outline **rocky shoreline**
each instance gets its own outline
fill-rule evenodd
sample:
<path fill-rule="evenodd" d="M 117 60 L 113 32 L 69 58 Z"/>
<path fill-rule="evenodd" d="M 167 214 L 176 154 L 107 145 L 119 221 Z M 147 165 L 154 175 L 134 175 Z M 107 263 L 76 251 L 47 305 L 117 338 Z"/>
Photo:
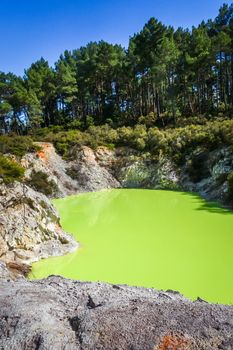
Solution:
<path fill-rule="evenodd" d="M 78 246 L 77 242 L 69 235 L 63 231 L 60 225 L 58 213 L 47 197 L 41 193 L 35 191 L 26 185 L 19 183 L 15 183 L 10 186 L 0 185 L 0 252 L 1 260 L 8 264 L 13 262 L 17 264 L 28 264 L 50 256 L 56 256 L 63 255 L 76 249 Z"/>

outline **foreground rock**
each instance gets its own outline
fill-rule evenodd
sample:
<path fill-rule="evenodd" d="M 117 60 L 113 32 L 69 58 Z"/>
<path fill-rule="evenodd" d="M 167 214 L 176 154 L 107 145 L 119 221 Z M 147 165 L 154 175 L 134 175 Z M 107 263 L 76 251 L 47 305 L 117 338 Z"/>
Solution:
<path fill-rule="evenodd" d="M 59 217 L 55 209 L 46 196 L 43 195 L 20 183 L 16 183 L 10 186 L 0 185 L 0 258 L 6 262 L 13 261 L 17 263 L 25 262 L 30 263 L 45 257 L 63 255 L 77 248 L 77 243 L 67 234 L 62 229 L 59 222 Z"/>
<path fill-rule="evenodd" d="M 111 285 L 99 283 L 87 283 L 67 280 L 55 276 L 42 281 L 32 282 L 22 281 L 12 282 L 0 281 L 0 348 L 6 350 L 25 350 L 38 349 L 42 350 L 103 349 L 166 350 L 170 349 L 229 350 L 233 348 L 233 308 L 229 306 L 211 305 L 201 301 L 191 302 L 178 294 L 170 292 L 160 292 L 150 289 Z"/>

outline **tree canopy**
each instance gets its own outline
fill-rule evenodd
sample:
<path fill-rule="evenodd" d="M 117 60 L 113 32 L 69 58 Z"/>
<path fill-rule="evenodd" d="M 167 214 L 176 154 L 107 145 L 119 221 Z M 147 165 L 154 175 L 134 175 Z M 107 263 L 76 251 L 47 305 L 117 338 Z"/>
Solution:
<path fill-rule="evenodd" d="M 200 25 L 189 30 L 181 28 L 176 29 L 166 26 L 154 18 L 150 19 L 141 30 L 130 38 L 128 49 L 104 41 L 96 42 L 91 42 L 84 47 L 71 51 L 65 51 L 56 62 L 54 67 L 50 67 L 47 61 L 42 58 L 32 64 L 22 78 L 10 73 L 0 72 L 0 130 L 7 132 L 27 133 L 31 129 L 60 125 L 83 130 L 92 125 L 98 125 L 107 124 L 118 127 L 124 126 L 133 126 L 139 123 L 143 123 L 149 127 L 155 124 L 163 126 L 166 120 L 172 120 L 175 125 L 179 118 L 193 116 L 220 116 L 224 113 L 231 113 L 233 108 L 233 5 L 224 4 L 214 20 L 203 21 Z"/>

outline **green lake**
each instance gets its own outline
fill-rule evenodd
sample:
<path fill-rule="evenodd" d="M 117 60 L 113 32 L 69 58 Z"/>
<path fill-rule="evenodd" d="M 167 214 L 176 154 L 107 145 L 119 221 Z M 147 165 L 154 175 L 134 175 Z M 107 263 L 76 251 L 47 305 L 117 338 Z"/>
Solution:
<path fill-rule="evenodd" d="M 233 304 L 233 212 L 218 207 L 215 203 L 208 203 L 196 195 L 187 193 L 166 191 L 124 189 L 122 190 L 106 190 L 94 193 L 87 193 L 53 201 L 61 216 L 61 222 L 65 231 L 73 234 L 80 243 L 80 249 L 74 253 L 62 257 L 46 259 L 34 264 L 30 278 L 38 279 L 53 274 L 61 275 L 73 279 L 92 281 L 103 281 L 113 283 L 134 285 L 166 290 L 170 289 L 179 291 L 186 296 L 193 299 L 200 297 L 210 302 Z"/>

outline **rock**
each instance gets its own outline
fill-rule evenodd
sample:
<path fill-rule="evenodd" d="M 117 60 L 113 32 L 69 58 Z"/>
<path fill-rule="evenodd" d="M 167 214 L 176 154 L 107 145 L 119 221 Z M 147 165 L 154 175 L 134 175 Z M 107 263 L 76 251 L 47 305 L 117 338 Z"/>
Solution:
<path fill-rule="evenodd" d="M 15 183 L 7 186 L 0 185 L 0 201 L 2 208 L 0 212 L 0 257 L 8 260 L 12 260 L 29 263 L 37 260 L 41 258 L 57 255 L 62 255 L 77 248 L 77 244 L 72 237 L 66 234 L 62 229 L 59 222 L 59 216 L 55 209 L 47 197 L 20 183 Z"/>
<path fill-rule="evenodd" d="M 155 173 L 152 178 L 153 189 L 154 188 L 162 189 L 175 190 L 180 189 L 180 180 L 179 171 L 177 167 L 172 160 L 171 160 L 167 158 L 161 157 L 158 162 L 156 166 Z"/>
<path fill-rule="evenodd" d="M 139 188 L 162 189 L 179 189 L 179 177 L 177 168 L 174 163 L 170 160 L 165 158 L 160 158 L 157 162 L 153 161 L 145 160 L 141 159 L 135 161 L 133 157 L 127 161 L 127 163 L 119 170 L 118 168 L 118 176 L 121 183 L 123 187 L 128 188 Z"/>
<path fill-rule="evenodd" d="M 0 281 L 3 280 L 12 279 L 14 277 L 9 268 L 7 268 L 6 263 L 2 261 L 0 261 Z"/>
<path fill-rule="evenodd" d="M 147 187 L 150 182 L 151 176 L 151 169 L 142 161 L 132 161 L 134 162 L 129 162 L 122 168 L 119 170 L 118 168 L 119 174 L 119 179 L 121 183 L 124 188 L 143 188 Z"/>
<path fill-rule="evenodd" d="M 155 350 L 167 349 L 192 350 L 206 350 L 231 349 L 233 329 L 233 308 L 229 306 L 213 305 L 197 301 L 191 302 L 177 293 L 161 292 L 151 289 L 122 286 L 114 286 L 107 284 L 72 281 L 54 276 L 45 280 L 30 282 L 23 280 L 14 282 L 0 281 L 0 348 L 7 350 L 48 349 L 64 349 L 69 350 L 78 349 L 82 350 L 99 349 L 110 350 L 114 349 Z"/>
<path fill-rule="evenodd" d="M 10 261 L 0 261 L 0 280 L 16 280 L 24 278 L 31 270 L 31 269 L 30 265 L 19 263 L 14 262 Z"/>
<path fill-rule="evenodd" d="M 70 169 L 73 175 L 71 176 L 77 181 L 79 192 L 94 191 L 103 190 L 101 189 L 118 188 L 122 186 L 120 184 L 117 180 L 109 171 L 110 166 L 113 161 L 113 154 L 104 147 L 100 147 L 95 151 L 88 147 L 84 146 L 74 151 L 76 155 L 75 159 L 70 165 Z"/>
<path fill-rule="evenodd" d="M 57 190 L 53 197 L 64 197 L 68 195 L 76 194 L 81 192 L 96 191 L 107 188 L 115 188 L 120 187 L 119 183 L 109 171 L 109 168 L 114 159 L 114 153 L 105 147 L 100 147 L 95 151 L 90 148 L 85 146 L 73 149 L 72 152 L 73 161 L 69 162 L 62 159 L 62 157 L 57 154 L 52 143 L 36 143 L 41 147 L 41 151 L 37 152 L 37 154 L 28 154 L 23 157 L 20 164 L 26 168 L 26 179 L 30 180 L 30 178 L 32 171 L 45 173 L 48 177 L 48 180 L 53 180 L 57 187 Z"/>
<path fill-rule="evenodd" d="M 56 184 L 57 190 L 54 196 L 57 197 L 62 197 L 76 193 L 78 191 L 78 187 L 77 183 L 68 176 L 66 172 L 67 170 L 67 162 L 63 160 L 61 156 L 59 156 L 55 150 L 54 146 L 50 143 L 38 142 L 37 145 L 41 147 L 41 150 L 35 154 L 33 153 L 27 154 L 23 157 L 21 161 L 21 165 L 25 167 L 26 171 L 25 176 L 29 181 L 32 171 L 38 172 L 42 172 L 48 175 L 48 180 L 51 181 L 51 180 Z"/>
<path fill-rule="evenodd" d="M 191 191 L 199 193 L 202 197 L 208 200 L 212 200 L 217 201 L 223 204 L 227 204 L 226 201 L 226 194 L 228 189 L 227 182 L 227 177 L 229 173 L 233 172 L 233 154 L 230 148 L 223 147 L 215 150 L 211 152 L 205 152 L 205 156 L 201 161 L 200 157 L 198 162 L 194 161 L 193 168 L 194 172 L 199 174 L 199 179 L 193 179 L 189 172 L 188 167 L 189 162 L 198 157 L 201 151 L 200 150 L 196 153 L 192 154 L 187 157 L 185 165 L 181 168 L 180 179 L 180 183 L 182 187 L 185 191 Z"/>
<path fill-rule="evenodd" d="M 97 191 L 103 189 L 124 187 L 127 188 L 140 188 L 182 190 L 199 193 L 203 197 L 209 200 L 216 200 L 222 203 L 226 202 L 227 183 L 226 181 L 228 173 L 233 172 L 233 156 L 231 148 L 223 147 L 210 152 L 199 148 L 187 156 L 184 164 L 178 167 L 171 159 L 162 156 L 156 161 L 152 160 L 149 154 L 147 156 L 128 148 L 119 148 L 115 150 L 111 150 L 106 147 L 101 146 L 94 150 L 86 146 L 80 147 L 75 147 L 70 151 L 72 155 L 73 161 L 65 161 L 57 154 L 52 144 L 48 143 L 38 143 L 42 150 L 36 154 L 28 154 L 21 160 L 21 164 L 26 168 L 26 177 L 29 178 L 32 171 L 41 171 L 45 173 L 57 184 L 58 190 L 55 196 L 62 197 L 83 192 Z"/>
<path fill-rule="evenodd" d="M 3 236 L 0 235 L 0 257 L 4 255 L 8 250 L 8 248 L 7 244 L 4 239 Z M 0 221 L 0 233 L 1 231 L 1 226 L 6 222 L 2 220 L 2 224 Z"/>

